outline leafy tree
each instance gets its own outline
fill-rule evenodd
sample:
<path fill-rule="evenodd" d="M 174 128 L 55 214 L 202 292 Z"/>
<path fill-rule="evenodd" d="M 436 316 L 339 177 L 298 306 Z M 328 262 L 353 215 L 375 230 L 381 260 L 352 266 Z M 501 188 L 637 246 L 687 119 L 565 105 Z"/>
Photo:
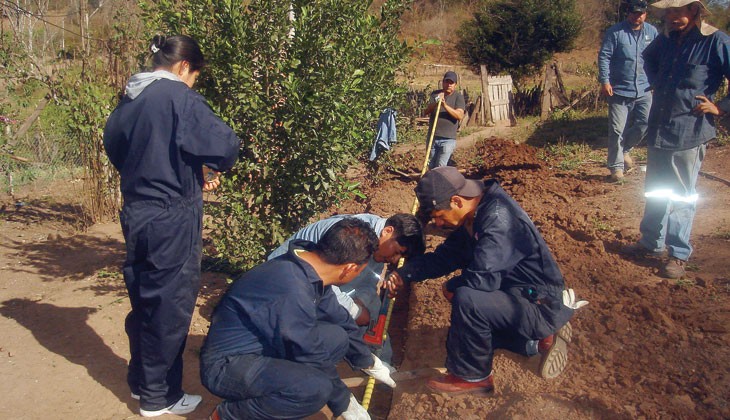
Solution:
<path fill-rule="evenodd" d="M 216 205 L 209 207 L 211 235 L 218 253 L 237 268 L 247 268 L 257 263 L 288 234 L 356 189 L 342 175 L 356 158 L 368 152 L 374 137 L 373 124 L 382 110 L 404 97 L 405 88 L 397 84 L 394 75 L 407 61 L 409 48 L 397 39 L 400 19 L 408 0 L 387 1 L 377 15 L 368 10 L 368 3 L 356 0 L 252 0 L 246 4 L 225 0 L 162 0 L 145 5 L 148 28 L 172 34 L 185 32 L 199 41 L 208 61 L 198 87 L 214 108 L 236 131 L 243 141 L 239 162 L 232 172 L 225 176 Z M 295 19 L 288 16 L 291 7 Z"/>
<path fill-rule="evenodd" d="M 485 64 L 490 73 L 509 73 L 518 79 L 538 72 L 554 53 L 570 50 L 581 29 L 581 19 L 576 9 L 575 0 L 499 0 L 486 2 L 474 14 L 473 19 L 463 23 L 458 32 L 460 39 L 458 47 L 461 56 L 467 64 L 476 68 L 480 65 Z"/>

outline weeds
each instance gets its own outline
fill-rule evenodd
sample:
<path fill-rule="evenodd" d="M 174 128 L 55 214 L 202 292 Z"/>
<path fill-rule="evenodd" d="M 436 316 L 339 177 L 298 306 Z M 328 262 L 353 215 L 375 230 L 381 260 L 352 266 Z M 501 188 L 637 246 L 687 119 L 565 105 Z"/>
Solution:
<path fill-rule="evenodd" d="M 594 229 L 604 232 L 609 232 L 612 230 L 612 226 L 606 221 L 604 220 L 600 220 L 594 217 L 591 221 Z"/>
<path fill-rule="evenodd" d="M 675 284 L 679 287 L 687 289 L 694 287 L 696 284 L 694 280 L 685 278 L 682 278 L 677 280 Z"/>
<path fill-rule="evenodd" d="M 725 231 L 720 231 L 712 234 L 712 236 L 718 239 L 725 240 L 730 240 L 730 230 L 723 230 Z"/>
<path fill-rule="evenodd" d="M 121 278 L 122 274 L 118 271 L 108 271 L 104 269 L 100 269 L 96 274 L 97 278 L 102 279 L 116 279 Z"/>
<path fill-rule="evenodd" d="M 573 170 L 587 162 L 600 160 L 600 157 L 587 145 L 583 143 L 568 143 L 562 138 L 555 144 L 549 144 L 537 153 L 537 157 L 550 163 L 554 166 L 562 170 Z"/>

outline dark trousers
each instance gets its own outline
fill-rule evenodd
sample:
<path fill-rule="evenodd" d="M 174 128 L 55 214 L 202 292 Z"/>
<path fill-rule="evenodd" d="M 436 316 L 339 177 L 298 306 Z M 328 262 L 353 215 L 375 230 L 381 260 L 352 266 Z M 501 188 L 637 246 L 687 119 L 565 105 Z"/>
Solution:
<path fill-rule="evenodd" d="M 210 353 L 201 356 L 201 381 L 209 391 L 225 400 L 217 407 L 223 420 L 256 419 L 298 419 L 312 415 L 327 405 L 336 417 L 346 410 L 349 404 L 350 392 L 340 378 L 335 365 L 345 357 L 349 344 L 347 336 L 342 328 L 329 324 L 320 329 L 329 336 L 323 342 L 331 344 L 331 364 L 323 367 L 315 367 L 292 361 L 253 354 L 216 357 Z"/>
<path fill-rule="evenodd" d="M 482 379 L 491 373 L 494 350 L 498 348 L 504 349 L 527 356 L 531 356 L 528 347 L 528 341 L 542 339 L 554 333 L 568 321 L 574 312 L 561 304 L 554 310 L 545 305 L 534 303 L 522 296 L 501 291 L 485 292 L 466 287 L 458 287 L 452 300 L 451 323 L 447 338 L 447 354 L 446 367 L 450 373 L 465 379 Z"/>
<path fill-rule="evenodd" d="M 120 218 L 127 248 L 127 255 L 123 270 L 124 277 L 132 308 L 126 319 L 125 329 L 129 339 L 131 358 L 129 364 L 127 380 L 131 391 L 140 395 L 140 407 L 146 410 L 158 410 L 173 404 L 182 397 L 183 353 L 195 303 L 200 285 L 200 267 L 202 247 L 202 204 L 182 200 L 172 203 L 144 201 L 125 204 Z"/>

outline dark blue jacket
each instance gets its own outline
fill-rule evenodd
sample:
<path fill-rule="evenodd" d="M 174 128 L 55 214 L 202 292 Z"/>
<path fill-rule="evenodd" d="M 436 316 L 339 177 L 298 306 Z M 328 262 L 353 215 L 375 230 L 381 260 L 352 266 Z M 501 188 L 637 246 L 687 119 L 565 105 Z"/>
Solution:
<path fill-rule="evenodd" d="M 687 150 L 708 142 L 716 137 L 715 116 L 708 113 L 697 115 L 691 111 L 701 102 L 695 96 L 704 96 L 713 101 L 720 86 L 725 78 L 730 78 L 730 37 L 719 30 L 709 35 L 704 35 L 695 27 L 680 40 L 677 32 L 662 34 L 643 51 L 647 75 L 654 91 L 653 100 L 648 122 L 647 144 L 651 147 L 669 150 Z M 727 113 L 727 99 L 724 106 L 720 105 Z"/>
<path fill-rule="evenodd" d="M 109 117 L 104 132 L 104 146 L 111 162 L 120 173 L 122 194 L 126 202 L 145 200 L 159 200 L 167 202 L 181 198 L 202 200 L 202 164 L 218 171 L 230 170 L 237 158 L 240 142 L 233 130 L 215 115 L 203 97 L 181 82 L 161 79 L 151 83 L 133 100 L 126 95 Z"/>
<path fill-rule="evenodd" d="M 449 235 L 447 239 L 432 252 L 412 258 L 398 272 L 405 281 L 417 281 L 444 276 L 458 269 L 462 269 L 461 275 L 453 278 L 446 285 L 451 292 L 458 287 L 468 287 L 486 292 L 500 290 L 522 295 L 531 299 L 554 303 L 557 310 L 562 306 L 563 277 L 546 243 L 529 217 L 514 199 L 507 194 L 495 180 L 485 182 L 485 192 L 476 211 L 472 236 L 463 225 Z"/>
<path fill-rule="evenodd" d="M 322 322 L 337 325 L 343 328 L 349 336 L 350 346 L 346 359 L 356 368 L 367 368 L 373 365 L 371 353 L 362 338 L 362 333 L 348 312 L 338 302 L 330 286 L 325 287 L 313 267 L 294 254 L 296 249 L 312 249 L 314 245 L 311 241 L 292 241 L 288 253 L 264 263 L 243 274 L 231 287 L 215 309 L 209 332 L 202 350 L 201 359 L 210 360 L 230 355 L 253 354 L 298 362 L 319 368 L 332 366 L 340 360 L 333 360 L 326 344 L 327 337 L 319 327 Z"/>

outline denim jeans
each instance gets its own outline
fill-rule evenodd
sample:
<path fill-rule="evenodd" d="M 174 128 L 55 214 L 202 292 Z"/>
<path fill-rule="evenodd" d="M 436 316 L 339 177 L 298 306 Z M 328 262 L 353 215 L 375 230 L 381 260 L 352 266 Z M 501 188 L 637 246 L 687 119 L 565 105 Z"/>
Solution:
<path fill-rule="evenodd" d="M 648 94 L 638 98 L 629 98 L 614 94 L 608 98 L 609 109 L 608 116 L 609 126 L 607 167 L 611 168 L 624 169 L 623 154 L 628 152 L 642 141 L 647 132 L 649 111 L 652 103 L 652 95 Z"/>
<path fill-rule="evenodd" d="M 218 357 L 207 355 L 201 358 L 201 383 L 213 394 L 226 400 L 217 406 L 223 420 L 250 419 L 291 419 L 304 418 L 315 413 L 326 404 L 336 417 L 346 410 L 349 404 L 350 391 L 341 380 L 334 364 L 320 368 L 293 361 L 253 354 Z M 349 342 L 346 333 L 339 327 L 330 324 L 325 342 L 332 345 L 331 354 L 333 360 L 341 360 L 346 354 Z"/>
<path fill-rule="evenodd" d="M 456 140 L 447 138 L 435 137 L 431 148 L 429 164 L 429 170 L 438 167 L 447 166 L 450 158 L 456 147 Z"/>
<path fill-rule="evenodd" d="M 644 214 L 640 226 L 642 236 L 639 242 L 650 251 L 660 252 L 667 248 L 670 256 L 685 261 L 689 259 L 692 251 L 689 239 L 696 208 L 697 197 L 695 188 L 697 179 L 705 153 L 706 147 L 704 144 L 688 150 L 676 151 L 653 148 L 648 148 L 647 168 L 645 186 L 646 201 Z"/>

